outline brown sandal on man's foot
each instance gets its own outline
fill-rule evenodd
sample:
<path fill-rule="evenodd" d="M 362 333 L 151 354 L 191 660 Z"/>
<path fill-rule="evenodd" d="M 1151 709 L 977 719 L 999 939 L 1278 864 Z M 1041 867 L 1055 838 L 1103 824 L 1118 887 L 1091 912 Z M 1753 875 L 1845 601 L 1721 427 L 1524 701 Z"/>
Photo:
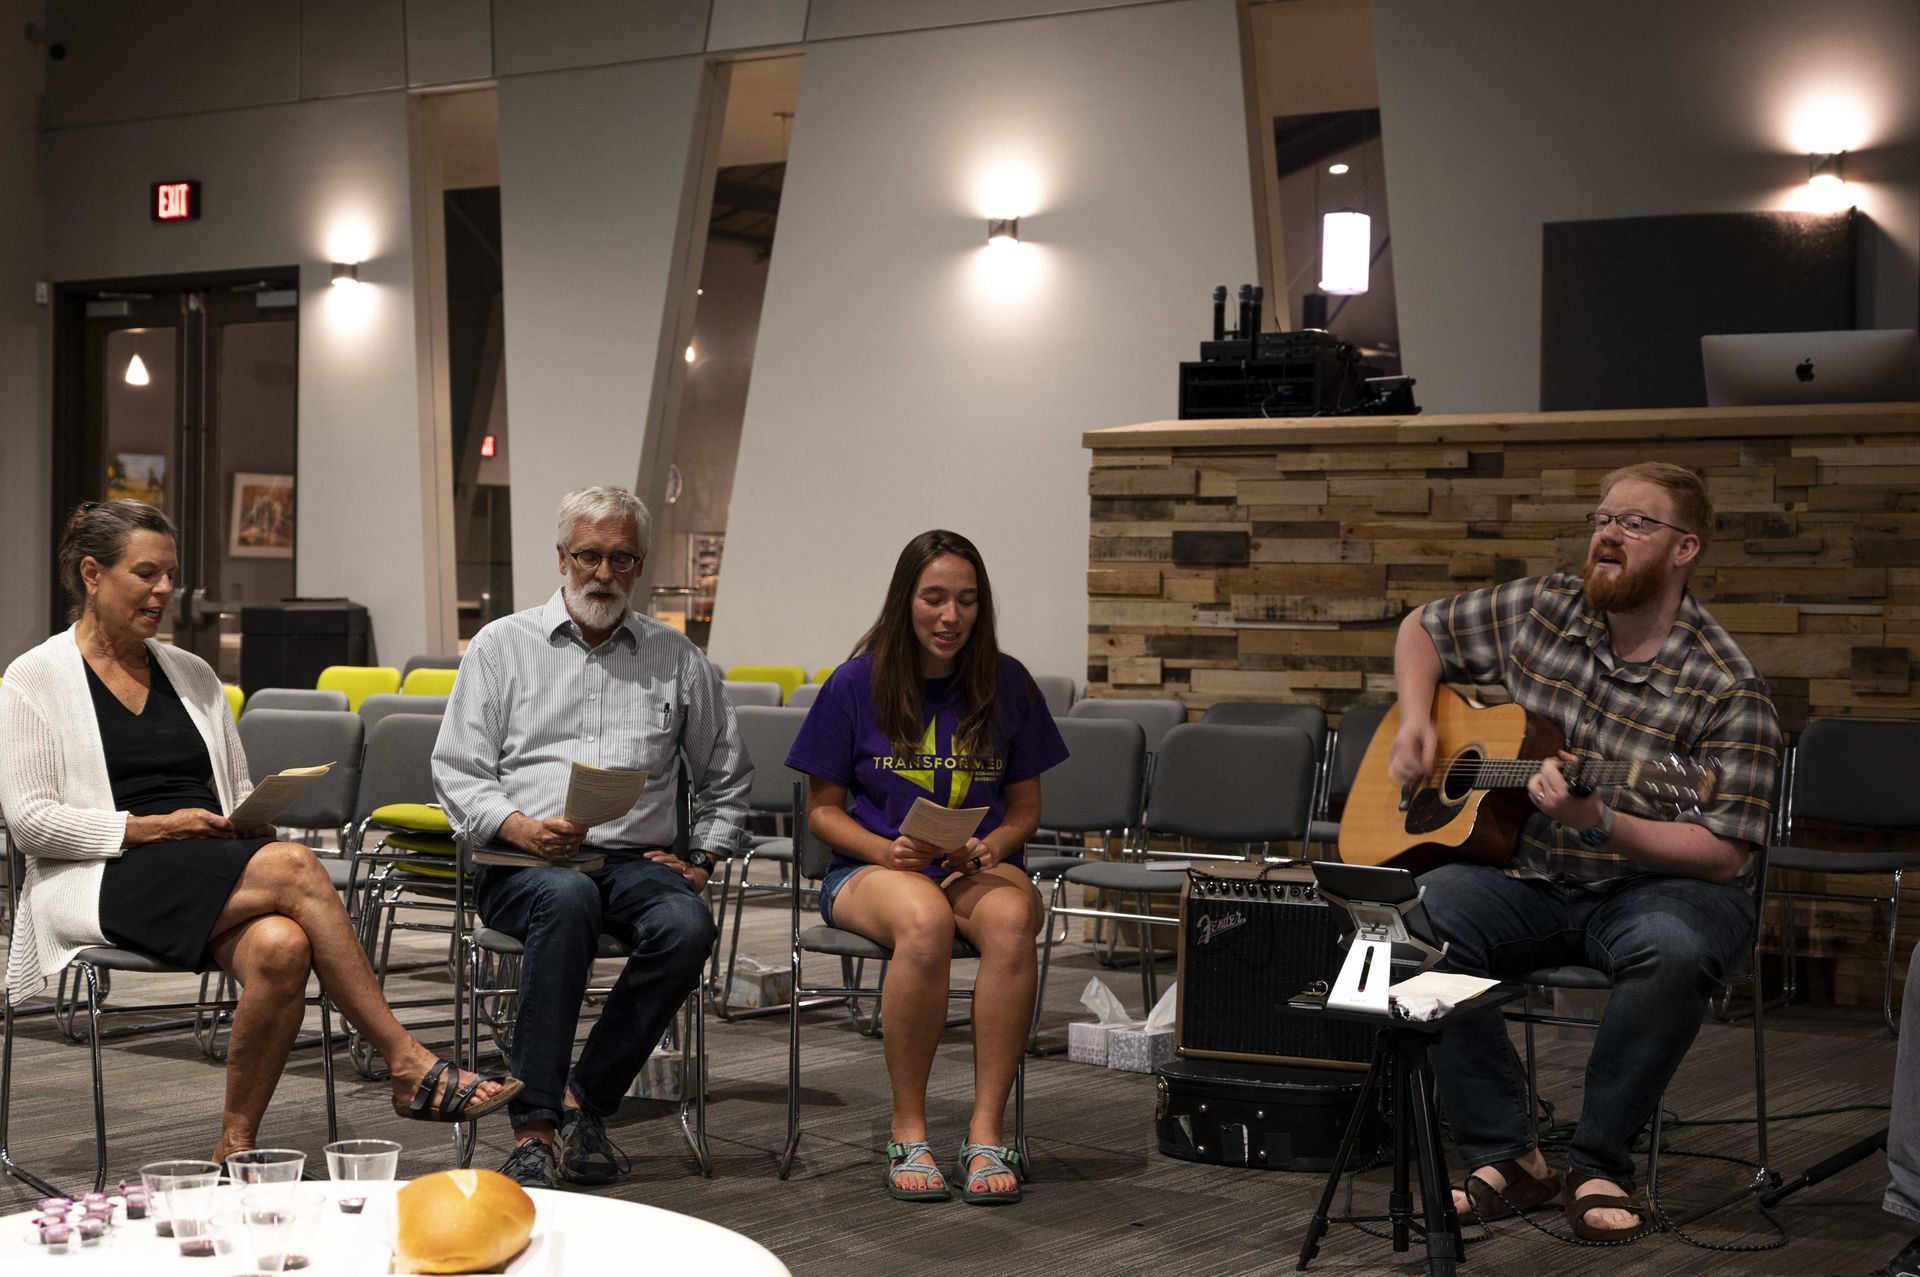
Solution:
<path fill-rule="evenodd" d="M 1589 1193 L 1573 1197 L 1573 1181 L 1570 1175 L 1566 1180 L 1565 1197 L 1566 1219 L 1576 1238 L 1582 1242 L 1609 1244 L 1633 1241 L 1652 1231 L 1647 1208 L 1636 1204 L 1630 1197 L 1603 1193 Z M 1616 1209 L 1626 1211 L 1636 1216 L 1640 1222 L 1632 1227 L 1621 1229 L 1602 1228 L 1589 1224 L 1585 1216 L 1595 1209 Z"/>
<path fill-rule="evenodd" d="M 1533 1211 L 1553 1204 L 1563 1191 L 1562 1176 L 1550 1169 L 1544 1177 L 1534 1177 L 1515 1159 L 1507 1159 L 1485 1168 L 1500 1173 L 1506 1181 L 1505 1187 L 1497 1189 L 1477 1174 L 1470 1175 L 1463 1186 L 1470 1212 L 1482 1222 L 1490 1222 Z"/>

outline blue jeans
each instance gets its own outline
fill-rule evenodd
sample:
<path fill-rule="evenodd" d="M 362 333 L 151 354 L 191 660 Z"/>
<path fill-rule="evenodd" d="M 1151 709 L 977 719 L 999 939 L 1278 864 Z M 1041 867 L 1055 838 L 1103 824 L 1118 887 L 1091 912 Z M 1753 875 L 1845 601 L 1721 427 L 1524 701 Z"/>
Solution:
<path fill-rule="evenodd" d="M 1449 942 L 1447 966 L 1460 973 L 1504 979 L 1554 965 L 1585 965 L 1606 972 L 1614 984 L 1588 1059 L 1582 1109 L 1568 1153 L 1575 1179 L 1602 1178 L 1633 1189 L 1632 1138 L 1652 1112 L 1701 1026 L 1709 996 L 1750 943 L 1754 919 L 1751 894 L 1744 885 L 1719 885 L 1692 878 L 1644 875 L 1618 882 L 1608 893 L 1593 893 L 1579 886 L 1512 878 L 1488 866 L 1455 863 L 1422 875 L 1426 907 L 1440 938 Z M 1522 1069 L 1498 1008 L 1449 1025 L 1430 1053 L 1461 1162 L 1471 1169 L 1526 1154 L 1536 1143 Z"/>
<path fill-rule="evenodd" d="M 559 1122 L 568 1085 L 584 1108 L 603 1117 L 612 1114 L 702 973 L 716 933 L 708 907 L 682 875 L 633 853 L 613 852 L 601 869 L 586 874 L 563 868 L 482 868 L 476 881 L 476 903 L 484 924 L 519 938 L 524 946 L 510 1064 L 526 1087 L 508 1104 L 514 1126 L 541 1120 Z M 604 932 L 630 946 L 632 950 L 576 1063 L 569 1068 L 576 1028 L 599 938 Z"/>

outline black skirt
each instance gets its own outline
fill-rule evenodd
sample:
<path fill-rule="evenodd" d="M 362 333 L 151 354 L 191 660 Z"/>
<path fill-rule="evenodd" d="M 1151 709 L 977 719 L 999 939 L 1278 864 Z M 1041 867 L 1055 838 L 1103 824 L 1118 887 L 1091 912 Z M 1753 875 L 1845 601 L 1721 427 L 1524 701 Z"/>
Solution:
<path fill-rule="evenodd" d="M 132 949 L 185 969 L 205 969 L 216 965 L 207 949 L 214 926 L 253 855 L 273 838 L 206 839 L 151 843 L 131 848 L 105 866 L 98 903 L 102 932 L 114 945 Z"/>

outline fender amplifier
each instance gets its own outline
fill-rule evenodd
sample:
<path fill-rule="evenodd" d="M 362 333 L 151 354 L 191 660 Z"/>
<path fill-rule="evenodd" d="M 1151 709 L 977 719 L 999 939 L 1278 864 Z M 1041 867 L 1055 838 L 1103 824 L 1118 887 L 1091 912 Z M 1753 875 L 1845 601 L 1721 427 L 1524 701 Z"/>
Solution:
<path fill-rule="evenodd" d="M 1360 1023 L 1327 1019 L 1289 1007 L 1288 1000 L 1311 986 L 1330 986 L 1344 959 L 1336 913 L 1319 897 L 1310 867 L 1222 861 L 1192 868 L 1182 891 L 1175 1046 L 1181 1056 L 1364 1070 L 1373 1056 L 1374 1030 Z"/>

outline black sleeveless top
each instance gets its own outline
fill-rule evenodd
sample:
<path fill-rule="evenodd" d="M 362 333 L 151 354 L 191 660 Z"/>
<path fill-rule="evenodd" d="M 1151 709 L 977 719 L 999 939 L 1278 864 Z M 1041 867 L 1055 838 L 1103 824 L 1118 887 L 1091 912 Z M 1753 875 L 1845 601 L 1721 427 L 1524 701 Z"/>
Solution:
<path fill-rule="evenodd" d="M 217 921 L 253 854 L 272 839 L 215 839 L 162 841 L 129 848 L 103 867 L 98 908 L 102 934 L 116 945 L 144 952 L 184 969 L 206 969 L 214 964 L 207 947 Z M 214 786 L 209 748 L 157 659 L 150 664 L 150 691 L 143 713 L 133 714 L 88 666 L 87 675 L 116 809 L 138 816 L 161 815 L 188 808 L 223 811 Z"/>
<path fill-rule="evenodd" d="M 86 669 L 116 808 L 140 816 L 168 813 L 185 808 L 222 809 L 213 785 L 212 766 L 206 744 L 157 659 L 150 664 L 150 693 L 142 714 L 131 713 L 88 665 Z"/>

